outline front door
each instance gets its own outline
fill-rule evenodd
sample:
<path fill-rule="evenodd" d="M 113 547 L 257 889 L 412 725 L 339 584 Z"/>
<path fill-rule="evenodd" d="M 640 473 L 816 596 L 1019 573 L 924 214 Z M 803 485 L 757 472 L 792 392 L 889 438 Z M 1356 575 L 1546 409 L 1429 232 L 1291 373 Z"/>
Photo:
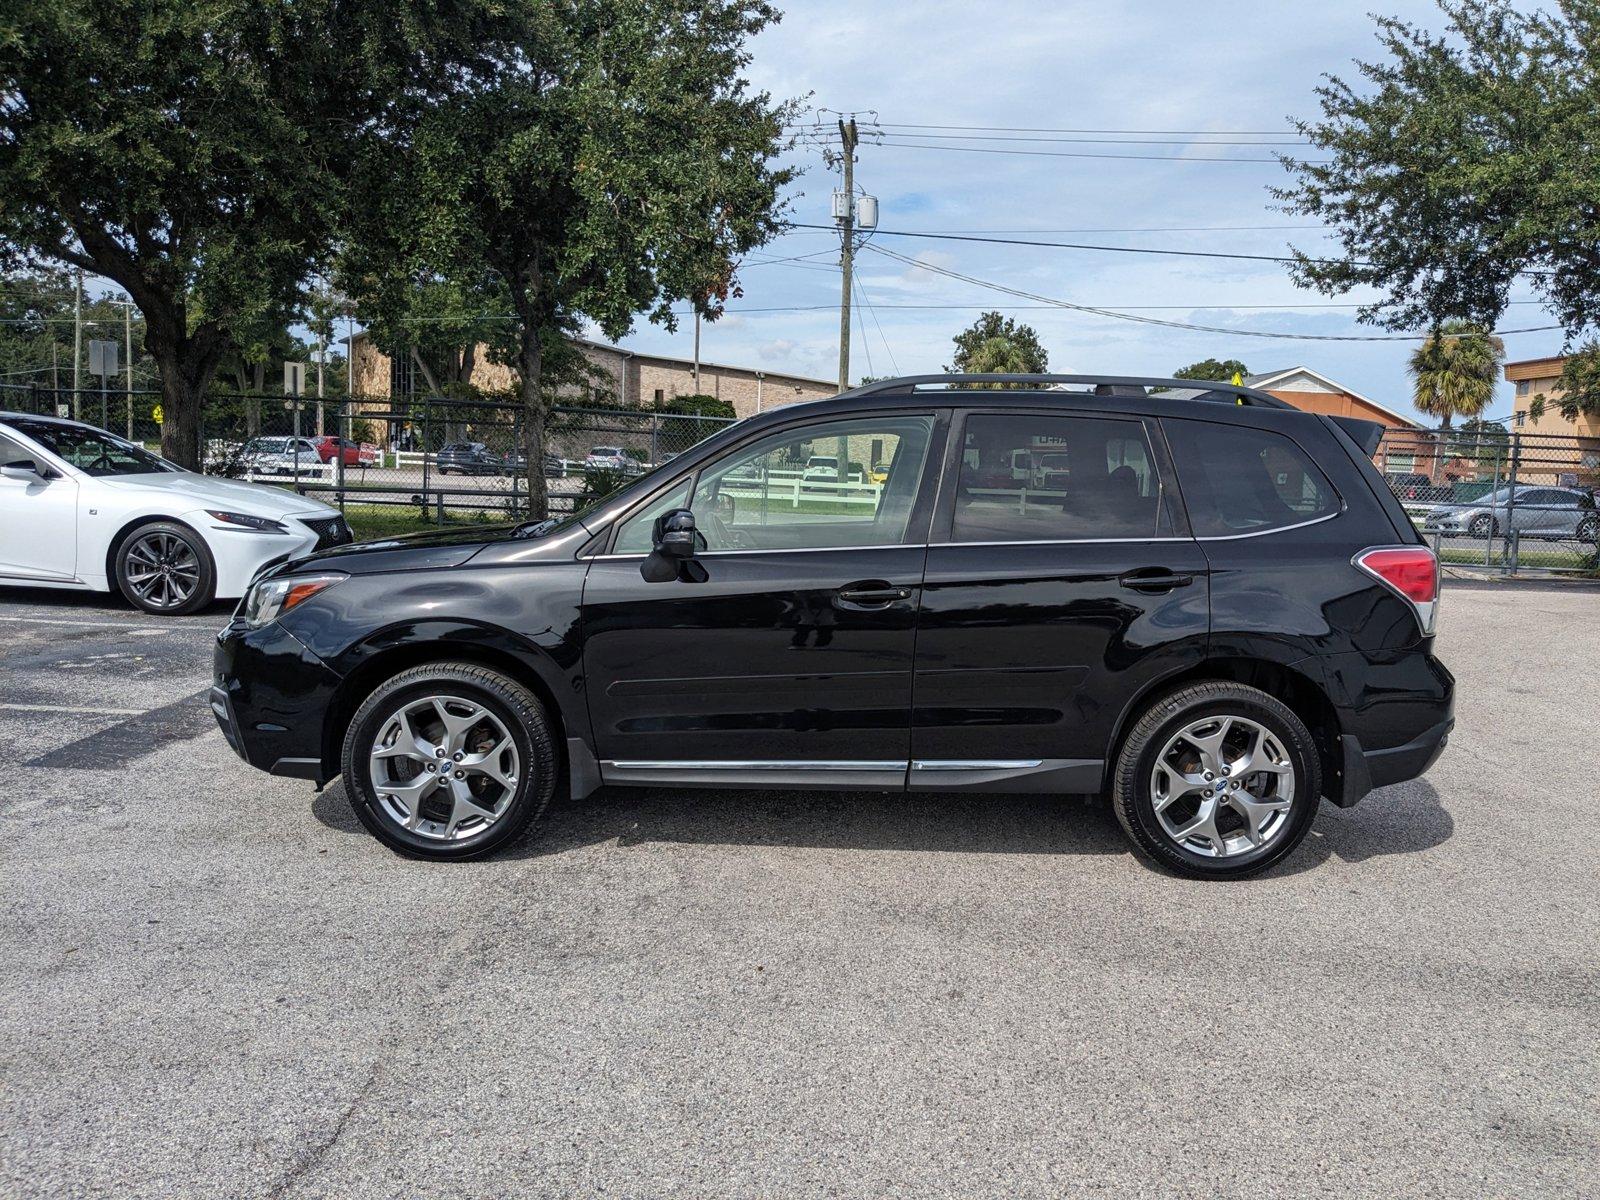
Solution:
<path fill-rule="evenodd" d="M 966 414 L 950 467 L 954 481 L 935 520 L 924 581 L 915 675 L 911 783 L 916 788 L 1088 792 L 1100 789 L 1108 741 L 1128 700 L 1158 676 L 1202 658 L 1209 629 L 1207 564 L 1202 550 L 1187 534 L 1153 433 L 1141 419 L 989 410 Z"/>
<path fill-rule="evenodd" d="M 61 582 L 75 578 L 77 542 L 77 480 L 61 473 L 48 481 L 35 475 L 22 478 L 0 476 L 0 577 Z M 0 433 L 0 464 L 26 461 L 43 467 L 44 461 L 37 452 Z"/>
<path fill-rule="evenodd" d="M 937 460 L 943 427 L 933 412 L 903 412 L 874 417 L 799 424 L 765 435 L 663 489 L 618 523 L 608 551 L 592 562 L 582 599 L 586 688 L 602 774 L 608 782 L 780 783 L 786 786 L 903 788 L 907 769 L 913 655 L 932 489 L 927 464 Z M 640 574 L 656 516 L 682 506 L 693 509 L 704 548 L 676 580 L 649 582 Z M 814 465 L 819 456 L 836 460 L 826 474 Z"/>

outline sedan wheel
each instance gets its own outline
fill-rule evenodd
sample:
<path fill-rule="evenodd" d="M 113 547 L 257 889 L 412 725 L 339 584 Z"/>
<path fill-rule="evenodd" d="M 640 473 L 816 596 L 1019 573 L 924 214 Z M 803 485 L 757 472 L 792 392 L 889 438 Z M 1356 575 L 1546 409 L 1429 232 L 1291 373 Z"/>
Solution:
<path fill-rule="evenodd" d="M 1489 537 L 1498 536 L 1499 532 L 1498 523 L 1496 519 L 1488 514 L 1480 514 L 1472 519 L 1468 527 L 1468 533 L 1475 537 Z"/>
<path fill-rule="evenodd" d="M 215 569 L 205 544 L 193 531 L 175 523 L 163 522 L 138 529 L 120 546 L 116 561 L 116 571 L 119 588 L 130 602 L 147 612 L 165 615 L 179 615 L 196 611 L 212 601 L 215 589 Z"/>

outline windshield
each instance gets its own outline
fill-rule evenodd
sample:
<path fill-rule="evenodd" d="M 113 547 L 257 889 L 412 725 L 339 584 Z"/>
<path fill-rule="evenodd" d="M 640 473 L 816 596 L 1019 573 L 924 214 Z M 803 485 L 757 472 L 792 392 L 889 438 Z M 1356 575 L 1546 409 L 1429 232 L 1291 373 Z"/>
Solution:
<path fill-rule="evenodd" d="M 139 446 L 90 427 L 20 419 L 9 422 L 12 428 L 88 475 L 96 477 L 175 472 L 181 469 Z"/>

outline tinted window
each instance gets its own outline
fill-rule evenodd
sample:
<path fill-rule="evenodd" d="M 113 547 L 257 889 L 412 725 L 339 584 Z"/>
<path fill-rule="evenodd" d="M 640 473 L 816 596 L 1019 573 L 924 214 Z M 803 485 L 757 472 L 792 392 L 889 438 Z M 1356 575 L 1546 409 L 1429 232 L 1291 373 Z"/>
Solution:
<path fill-rule="evenodd" d="M 904 540 L 927 455 L 933 423 L 929 416 L 885 416 L 877 418 L 833 422 L 780 431 L 732 453 L 701 471 L 691 504 L 707 549 L 801 549 L 898 544 Z M 812 463 L 825 457 L 834 465 L 821 471 Z M 876 471 L 868 479 L 866 467 L 876 463 Z"/>
<path fill-rule="evenodd" d="M 90 476 L 97 477 L 169 472 L 179 469 L 139 446 L 90 427 L 31 421 L 25 418 L 12 422 L 15 429 Z"/>
<path fill-rule="evenodd" d="M 1194 534 L 1201 537 L 1260 532 L 1306 522 L 1338 512 L 1340 501 L 1324 475 L 1294 441 L 1283 435 L 1246 427 L 1185 420 L 1169 420 L 1165 424 Z"/>
<path fill-rule="evenodd" d="M 962 460 L 958 476 L 952 538 L 957 541 L 1005 541 L 1146 538 L 1165 534 L 1162 489 L 1142 423 L 1137 421 L 1049 415 L 972 414 L 966 419 Z"/>

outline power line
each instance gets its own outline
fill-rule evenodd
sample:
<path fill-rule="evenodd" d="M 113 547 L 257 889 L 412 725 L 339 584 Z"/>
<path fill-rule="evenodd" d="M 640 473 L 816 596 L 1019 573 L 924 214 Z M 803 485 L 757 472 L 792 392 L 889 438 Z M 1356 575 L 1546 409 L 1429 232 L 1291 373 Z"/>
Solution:
<path fill-rule="evenodd" d="M 886 131 L 887 136 L 907 139 L 1046 144 L 1082 144 L 1180 146 L 1259 147 L 1286 146 L 1310 146 L 1315 144 L 1305 140 L 1246 141 L 1242 140 L 1210 140 L 1200 141 L 1189 138 L 1167 139 L 1066 136 L 1041 136 L 997 134 L 927 133 Z"/>
<path fill-rule="evenodd" d="M 1179 163 L 1265 163 L 1276 164 L 1280 161 L 1277 157 L 1226 156 L 1132 155 L 1069 151 L 1050 151 L 1033 149 L 938 145 L 903 142 L 879 141 L 873 144 L 883 147 L 1022 156 L 1036 156 L 1059 158 L 1077 158 Z M 1332 160 L 1305 160 L 1314 166 Z"/>
<path fill-rule="evenodd" d="M 855 285 L 861 306 L 871 315 L 874 324 L 878 331 L 880 339 L 889 358 L 892 370 L 898 375 L 900 371 L 888 339 L 884 333 L 875 308 L 868 299 L 865 290 L 860 281 L 859 277 L 855 277 Z M 863 342 L 867 341 L 863 331 Z"/>
<path fill-rule="evenodd" d="M 886 230 L 881 228 L 876 231 L 878 235 L 913 237 L 940 240 L 1136 254 L 1148 254 L 1187 257 L 1289 263 L 1300 261 L 1291 256 L 1201 251 L 1170 248 L 1138 247 L 1015 239 L 964 234 L 945 234 L 917 231 Z M 795 222 L 792 228 L 820 229 L 824 226 Z M 1341 260 L 1311 258 L 1307 261 L 1321 263 L 1343 262 Z"/>
<path fill-rule="evenodd" d="M 878 122 L 874 123 L 886 128 L 938 130 L 963 130 L 1006 133 L 1105 134 L 1155 135 L 1282 136 L 1287 130 L 1212 130 L 1190 129 L 1128 129 L 1029 127 L 927 123 Z M 811 125 L 794 122 L 792 128 L 815 128 Z"/>
<path fill-rule="evenodd" d="M 1349 342 L 1418 341 L 1425 340 L 1426 334 L 1354 335 L 1311 335 L 1210 326 L 1140 315 L 1098 307 L 1078 304 L 1012 288 L 933 265 L 876 245 L 869 245 L 867 249 L 905 264 L 977 286 L 1060 308 L 1121 320 L 1183 330 L 1279 340 Z M 1501 336 L 1558 329 L 1558 324 L 1536 327 L 1494 331 Z"/>

